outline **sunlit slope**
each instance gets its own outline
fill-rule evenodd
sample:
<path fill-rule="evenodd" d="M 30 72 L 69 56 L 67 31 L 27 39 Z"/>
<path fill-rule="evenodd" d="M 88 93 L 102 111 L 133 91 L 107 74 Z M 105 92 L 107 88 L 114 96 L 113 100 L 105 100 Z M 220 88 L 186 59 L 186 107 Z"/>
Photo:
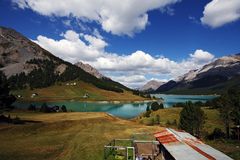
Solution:
<path fill-rule="evenodd" d="M 112 117 L 104 113 L 82 113 L 77 112 L 73 113 L 55 113 L 51 114 L 35 113 L 11 113 L 12 116 L 17 115 L 23 119 L 38 121 L 38 123 L 29 123 L 22 125 L 9 125 L 0 124 L 0 142 L 1 140 L 0 154 L 1 160 L 25 160 L 29 159 L 40 160 L 51 160 L 55 159 L 60 160 L 78 160 L 82 159 L 87 160 L 99 160 L 103 159 L 103 153 L 104 145 L 108 144 L 113 138 L 131 138 L 132 133 L 149 132 L 153 133 L 162 129 L 161 127 L 153 126 L 151 127 L 137 124 L 133 122 Z"/>
<path fill-rule="evenodd" d="M 54 101 L 73 100 L 96 101 L 139 101 L 146 100 L 146 99 L 139 96 L 135 95 L 130 91 L 126 91 L 126 90 L 122 93 L 121 93 L 100 89 L 91 84 L 80 81 L 73 81 L 59 84 L 61 83 L 46 88 L 36 89 L 31 90 L 29 89 L 19 90 L 13 91 L 13 94 L 22 96 L 23 97 L 18 99 L 20 100 L 35 101 Z M 39 94 L 33 98 L 31 98 L 32 94 L 34 94 L 35 93 Z M 84 97 L 84 96 L 88 95 L 89 97 L 88 98 Z M 76 83 L 76 85 L 70 85 L 74 83 Z"/>

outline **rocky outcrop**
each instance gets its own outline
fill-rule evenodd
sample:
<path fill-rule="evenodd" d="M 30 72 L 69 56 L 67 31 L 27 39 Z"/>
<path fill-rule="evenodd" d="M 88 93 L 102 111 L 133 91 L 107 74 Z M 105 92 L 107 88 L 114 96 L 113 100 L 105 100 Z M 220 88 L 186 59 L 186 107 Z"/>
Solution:
<path fill-rule="evenodd" d="M 83 62 L 79 62 L 75 64 L 75 65 L 79 67 L 85 71 L 89 73 L 99 79 L 106 77 L 105 76 L 101 74 L 98 70 L 91 66 L 92 65 L 81 63 Z"/>

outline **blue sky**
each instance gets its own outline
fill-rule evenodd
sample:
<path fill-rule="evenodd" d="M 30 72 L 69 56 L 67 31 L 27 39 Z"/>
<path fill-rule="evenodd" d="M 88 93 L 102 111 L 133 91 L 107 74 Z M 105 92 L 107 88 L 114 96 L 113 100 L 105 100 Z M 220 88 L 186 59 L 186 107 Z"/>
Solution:
<path fill-rule="evenodd" d="M 20 32 L 57 56 L 73 63 L 80 61 L 90 64 L 98 69 L 104 74 L 130 87 L 136 87 L 140 86 L 151 79 L 165 80 L 174 79 L 190 70 L 199 68 L 203 65 L 212 61 L 216 58 L 226 55 L 240 52 L 240 11 L 240 0 L 142 0 L 140 4 L 138 0 L 125 0 L 121 1 L 113 0 L 81 0 L 77 1 L 71 0 L 66 1 L 60 0 L 44 0 L 40 1 L 36 0 L 2 0 L 0 3 L 0 25 L 13 28 Z"/>

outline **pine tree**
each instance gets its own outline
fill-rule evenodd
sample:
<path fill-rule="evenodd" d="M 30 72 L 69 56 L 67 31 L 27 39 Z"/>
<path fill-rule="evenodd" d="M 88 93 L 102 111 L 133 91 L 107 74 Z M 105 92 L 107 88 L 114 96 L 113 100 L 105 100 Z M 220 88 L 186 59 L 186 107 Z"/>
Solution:
<path fill-rule="evenodd" d="M 12 109 L 12 108 L 11 104 L 17 99 L 14 96 L 9 94 L 9 90 L 10 92 L 8 85 L 6 77 L 3 72 L 0 71 L 0 114 L 1 114 L 6 110 Z"/>
<path fill-rule="evenodd" d="M 184 130 L 194 135 L 200 136 L 200 132 L 203 126 L 205 117 L 204 112 L 200 107 L 194 106 L 192 102 L 186 102 L 186 104 L 185 106 L 180 113 L 179 128 Z"/>

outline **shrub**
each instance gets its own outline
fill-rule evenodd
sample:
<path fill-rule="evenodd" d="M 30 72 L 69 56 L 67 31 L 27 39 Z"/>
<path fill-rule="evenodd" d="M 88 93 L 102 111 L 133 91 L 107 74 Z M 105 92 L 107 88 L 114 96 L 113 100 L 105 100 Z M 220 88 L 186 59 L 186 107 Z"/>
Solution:
<path fill-rule="evenodd" d="M 62 112 L 67 112 L 67 109 L 65 105 L 61 105 L 63 106 L 61 108 Z"/>
<path fill-rule="evenodd" d="M 156 115 L 156 124 L 160 124 L 160 116 L 158 115 Z"/>
<path fill-rule="evenodd" d="M 51 112 L 50 106 L 49 108 L 48 105 L 45 103 L 43 103 L 40 109 L 40 112 L 49 113 Z"/>
<path fill-rule="evenodd" d="M 168 119 L 166 123 L 167 126 L 171 125 L 171 123 Z"/>
<path fill-rule="evenodd" d="M 219 128 L 215 128 L 213 132 L 206 137 L 210 140 L 211 140 L 223 138 L 225 137 L 225 133 L 220 129 Z"/>
<path fill-rule="evenodd" d="M 19 117 L 16 116 L 13 120 L 12 118 L 12 123 L 15 124 L 24 124 L 24 120 L 23 122 Z"/>
<path fill-rule="evenodd" d="M 151 111 L 151 110 L 147 111 L 146 111 L 144 115 L 144 117 L 150 117 Z"/>
<path fill-rule="evenodd" d="M 34 104 L 30 104 L 28 108 L 29 111 L 36 111 L 36 106 Z"/>
<path fill-rule="evenodd" d="M 146 109 L 146 111 L 150 111 L 150 106 L 148 105 Z"/>
<path fill-rule="evenodd" d="M 160 109 L 163 109 L 164 107 L 162 103 L 160 104 L 157 102 L 153 102 L 151 105 L 151 110 L 156 111 Z"/>

